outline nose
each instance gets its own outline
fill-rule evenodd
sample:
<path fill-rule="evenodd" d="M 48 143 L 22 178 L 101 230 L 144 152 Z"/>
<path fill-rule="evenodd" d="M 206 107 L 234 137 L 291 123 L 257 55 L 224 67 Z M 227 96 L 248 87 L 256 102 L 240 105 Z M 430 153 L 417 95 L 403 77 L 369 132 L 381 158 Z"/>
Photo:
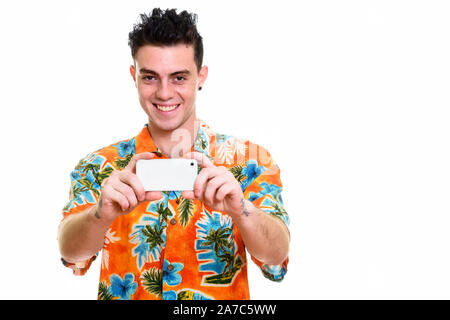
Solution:
<path fill-rule="evenodd" d="M 173 97 L 173 90 L 170 84 L 171 83 L 169 83 L 165 81 L 160 81 L 157 88 L 156 93 L 157 98 L 164 101 L 169 100 Z"/>

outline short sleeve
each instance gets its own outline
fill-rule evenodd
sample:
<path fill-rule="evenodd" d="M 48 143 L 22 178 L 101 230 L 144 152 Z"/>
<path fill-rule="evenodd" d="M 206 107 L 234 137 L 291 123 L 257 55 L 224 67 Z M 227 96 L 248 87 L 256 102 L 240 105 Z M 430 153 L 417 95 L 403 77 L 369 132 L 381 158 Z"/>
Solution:
<path fill-rule="evenodd" d="M 78 161 L 79 162 L 70 175 L 71 186 L 70 187 L 69 199 L 63 209 L 63 221 L 70 215 L 81 212 L 96 204 L 100 195 L 102 181 L 112 173 L 113 167 L 107 164 L 104 157 L 93 153 Z M 61 258 L 63 265 L 72 269 L 75 275 L 84 275 L 87 271 L 92 263 L 98 255 L 98 253 L 91 258 L 75 263 L 68 262 Z"/>
<path fill-rule="evenodd" d="M 278 166 L 273 160 L 269 153 L 263 148 L 258 145 L 259 150 L 257 159 L 249 159 L 242 171 L 245 177 L 241 185 L 245 198 L 253 203 L 257 207 L 263 211 L 279 219 L 289 228 L 289 218 L 288 214 L 285 210 L 281 194 L 283 188 L 280 176 L 280 170 Z M 288 258 L 281 265 L 269 265 L 263 263 L 252 256 L 252 260 L 259 266 L 264 276 L 273 281 L 281 281 L 287 272 Z"/>
<path fill-rule="evenodd" d="M 62 258 L 61 259 L 62 262 L 64 266 L 69 268 L 73 270 L 73 274 L 76 275 L 81 276 L 85 274 L 88 270 L 92 262 L 97 258 L 98 254 L 98 253 L 86 260 L 75 263 L 72 263 L 68 262 Z"/>

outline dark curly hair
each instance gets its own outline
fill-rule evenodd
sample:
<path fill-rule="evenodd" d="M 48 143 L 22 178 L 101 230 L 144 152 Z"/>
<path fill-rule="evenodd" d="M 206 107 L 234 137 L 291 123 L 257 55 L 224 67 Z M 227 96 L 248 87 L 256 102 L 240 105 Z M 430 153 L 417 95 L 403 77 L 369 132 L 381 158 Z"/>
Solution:
<path fill-rule="evenodd" d="M 162 10 L 159 8 L 155 8 L 150 15 L 140 14 L 140 22 L 134 25 L 133 29 L 129 34 L 129 38 L 128 43 L 131 49 L 131 53 L 134 60 L 139 47 L 149 44 L 159 46 L 167 46 L 179 44 L 193 45 L 194 50 L 194 59 L 199 72 L 202 65 L 203 55 L 203 45 L 202 38 L 198 32 L 196 27 L 197 15 L 183 11 L 177 14 L 176 9 L 170 9 Z"/>

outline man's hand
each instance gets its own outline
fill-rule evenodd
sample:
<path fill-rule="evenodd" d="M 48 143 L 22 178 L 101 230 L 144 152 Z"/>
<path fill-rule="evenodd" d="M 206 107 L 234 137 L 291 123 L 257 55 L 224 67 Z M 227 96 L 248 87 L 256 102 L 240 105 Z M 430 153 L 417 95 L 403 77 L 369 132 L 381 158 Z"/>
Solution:
<path fill-rule="evenodd" d="M 256 207 L 249 201 L 244 199 L 242 190 L 238 182 L 230 171 L 224 167 L 217 167 L 202 153 L 194 152 L 186 155 L 186 157 L 195 159 L 202 168 L 194 184 L 194 191 L 182 191 L 182 197 L 189 199 L 199 199 L 205 204 L 214 210 L 225 212 L 231 216 L 239 229 L 245 245 L 249 253 L 259 260 L 264 263 L 275 265 L 281 264 L 287 258 L 289 250 L 289 233 L 285 225 L 281 220 L 263 212 L 262 210 Z"/>
<path fill-rule="evenodd" d="M 142 159 L 152 159 L 155 155 L 149 152 L 134 155 L 126 167 L 122 171 L 114 170 L 104 183 L 99 202 L 96 209 L 95 216 L 96 218 L 111 224 L 119 215 L 127 214 L 137 207 L 137 205 L 144 201 L 151 201 L 159 199 L 163 196 L 161 192 L 157 191 L 150 191 L 146 192 L 142 184 L 136 175 L 136 161 Z"/>
<path fill-rule="evenodd" d="M 108 178 L 104 180 L 103 186 L 98 204 L 78 213 L 66 218 L 60 226 L 58 237 L 61 254 L 65 261 L 74 262 L 85 261 L 103 248 L 105 235 L 110 225 L 118 216 L 130 213 L 140 203 L 144 201 L 151 201 L 159 199 L 163 196 L 161 192 L 157 191 L 146 192 L 136 175 L 136 162 L 140 159 L 152 159 L 155 154 L 147 152 L 134 155 L 127 166 L 122 171 L 114 170 Z"/>
<path fill-rule="evenodd" d="M 185 157 L 195 159 L 202 168 L 202 169 L 198 175 L 194 184 L 194 191 L 182 191 L 182 197 L 189 199 L 199 199 L 205 204 L 213 210 L 222 211 L 232 216 L 240 215 L 243 211 L 243 194 L 240 185 L 231 172 L 225 167 L 221 166 L 217 167 L 203 154 L 198 152 L 193 152 L 185 155 Z"/>

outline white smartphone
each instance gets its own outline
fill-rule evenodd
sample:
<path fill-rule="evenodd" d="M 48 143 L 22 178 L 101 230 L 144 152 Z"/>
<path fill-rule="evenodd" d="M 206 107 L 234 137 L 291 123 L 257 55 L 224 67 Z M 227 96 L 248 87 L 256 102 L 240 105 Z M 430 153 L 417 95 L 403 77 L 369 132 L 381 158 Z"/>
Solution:
<path fill-rule="evenodd" d="M 177 158 L 175 159 L 162 159 L 138 160 L 136 164 L 136 174 L 143 185 L 146 191 L 178 191 L 193 190 L 198 171 L 197 161 L 194 159 L 187 159 Z"/>

